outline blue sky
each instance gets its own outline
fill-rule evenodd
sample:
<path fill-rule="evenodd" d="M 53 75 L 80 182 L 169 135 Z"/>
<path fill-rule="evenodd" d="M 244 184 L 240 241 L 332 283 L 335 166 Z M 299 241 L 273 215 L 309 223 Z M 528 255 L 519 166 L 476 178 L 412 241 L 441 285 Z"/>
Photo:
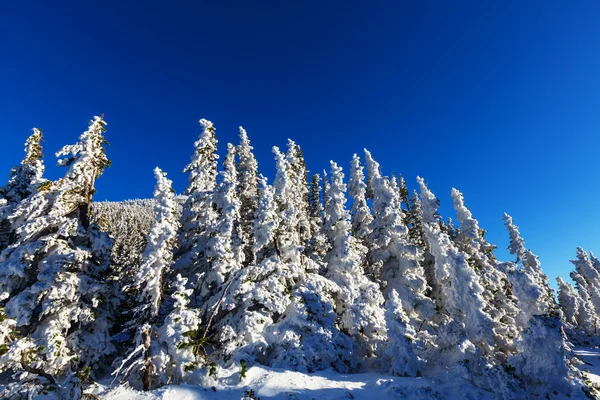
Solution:
<path fill-rule="evenodd" d="M 597 2 L 534 1 L 415 2 L 411 1 L 194 2 L 72 1 L 21 1 L 0 2 L 0 171 L 7 171 L 21 159 L 23 142 L 33 126 L 43 128 L 49 178 L 60 176 L 53 153 L 63 145 L 74 142 L 92 116 L 103 112 L 108 124 L 109 156 L 114 164 L 97 183 L 97 200 L 149 197 L 154 186 L 152 169 L 158 165 L 170 174 L 178 191 L 185 189 L 186 177 L 182 174 L 200 130 L 197 120 L 203 117 L 214 121 L 221 147 L 237 139 L 237 125 L 243 125 L 250 135 L 263 173 L 273 177 L 272 145 L 284 146 L 289 136 L 302 146 L 310 169 L 315 172 L 327 167 L 332 158 L 348 169 L 352 154 L 368 147 L 386 172 L 403 173 L 413 188 L 417 174 L 424 177 L 441 200 L 443 216 L 452 216 L 450 188 L 457 187 L 492 242 L 505 249 L 508 239 L 500 219 L 505 211 L 513 215 L 528 245 L 540 258 L 549 276 L 567 275 L 577 245 L 600 252 L 598 225 L 600 218 L 597 154 L 600 122 L 600 7 Z"/>

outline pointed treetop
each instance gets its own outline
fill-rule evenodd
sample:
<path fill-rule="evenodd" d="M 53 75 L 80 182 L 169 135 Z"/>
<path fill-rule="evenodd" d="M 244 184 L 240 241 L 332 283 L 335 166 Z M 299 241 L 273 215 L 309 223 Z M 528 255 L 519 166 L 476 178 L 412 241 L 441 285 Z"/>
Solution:
<path fill-rule="evenodd" d="M 513 223 L 513 218 L 509 214 L 505 213 L 503 219 L 505 221 L 505 225 L 509 233 L 510 241 L 508 248 L 511 255 L 517 255 L 517 260 L 521 260 L 524 257 L 526 250 L 524 241 L 520 234 L 518 227 Z"/>
<path fill-rule="evenodd" d="M 453 199 L 454 207 L 457 213 L 457 218 L 460 224 L 460 234 L 465 237 L 467 237 L 474 246 L 474 242 L 480 240 L 480 230 L 478 222 L 473 216 L 469 209 L 465 206 L 463 193 L 452 187 L 451 195 Z"/>
<path fill-rule="evenodd" d="M 431 191 L 426 184 L 423 178 L 417 176 L 417 181 L 420 187 L 421 195 L 421 202 L 423 213 L 423 221 L 428 224 L 438 224 L 440 220 L 440 217 L 438 213 L 439 201 Z"/>
<path fill-rule="evenodd" d="M 218 153 L 217 155 L 217 144 L 216 133 L 213 123 L 205 119 L 201 119 L 199 122 L 203 129 L 198 139 L 194 144 L 195 150 L 191 158 L 191 162 L 184 168 L 184 173 L 189 173 L 188 183 L 190 184 L 186 190 L 186 194 L 190 195 L 200 190 L 200 192 L 214 189 L 216 182 Z"/>

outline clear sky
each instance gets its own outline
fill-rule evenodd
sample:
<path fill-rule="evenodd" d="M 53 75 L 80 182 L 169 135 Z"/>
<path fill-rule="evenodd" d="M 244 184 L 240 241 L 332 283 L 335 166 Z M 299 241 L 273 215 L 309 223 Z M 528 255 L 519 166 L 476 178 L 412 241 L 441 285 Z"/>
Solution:
<path fill-rule="evenodd" d="M 414 188 L 417 174 L 424 177 L 441 200 L 443 217 L 454 216 L 449 195 L 452 186 L 462 191 L 473 214 L 489 232 L 488 239 L 504 250 L 508 241 L 501 219 L 504 211 L 513 215 L 526 241 L 552 279 L 558 274 L 567 275 L 577 245 L 600 252 L 598 166 L 600 111 L 600 7 L 597 2 L 539 1 L 298 1 L 59 1 L 6 0 L 0 3 L 0 171 L 7 171 L 21 159 L 23 143 L 33 126 L 43 128 L 49 178 L 60 176 L 53 153 L 65 144 L 74 143 L 93 115 L 104 113 L 108 124 L 109 156 L 114 164 L 97 183 L 97 200 L 150 197 L 154 186 L 152 168 L 158 165 L 169 173 L 178 191 L 185 189 L 186 177 L 182 174 L 200 130 L 197 120 L 207 117 L 216 125 L 222 155 L 226 142 L 237 141 L 237 127 L 243 124 L 252 140 L 262 173 L 273 177 L 272 145 L 284 146 L 289 136 L 303 147 L 310 171 L 320 171 L 333 159 L 348 169 L 352 154 L 368 147 L 386 172 L 402 173 Z"/>

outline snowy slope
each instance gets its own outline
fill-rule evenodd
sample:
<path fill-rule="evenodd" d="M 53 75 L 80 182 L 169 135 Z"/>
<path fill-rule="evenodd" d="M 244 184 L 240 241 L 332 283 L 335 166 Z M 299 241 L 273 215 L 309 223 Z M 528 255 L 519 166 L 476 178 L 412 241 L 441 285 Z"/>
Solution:
<path fill-rule="evenodd" d="M 598 348 L 583 347 L 575 349 L 575 355 L 584 363 L 579 367 L 584 373 L 584 375 L 588 384 L 591 388 L 596 389 L 596 396 L 600 399 L 600 349 Z"/>
<path fill-rule="evenodd" d="M 253 367 L 248 371 L 246 379 L 240 384 L 223 384 L 215 386 L 214 389 L 188 385 L 170 386 L 148 393 L 139 392 L 121 387 L 111 390 L 96 392 L 104 400 L 134 400 L 151 399 L 180 400 L 204 399 L 241 400 L 246 390 L 254 390 L 255 396 L 262 399 L 277 400 L 289 399 L 301 400 L 376 399 L 381 400 L 402 398 L 407 399 L 493 399 L 493 394 L 473 387 L 470 383 L 459 378 L 450 384 L 443 384 L 420 378 L 401 378 L 371 373 L 346 375 L 329 372 L 309 374 L 258 367 Z M 238 373 L 229 377 L 229 381 L 238 381 Z M 221 381 L 226 382 L 228 378 Z"/>
<path fill-rule="evenodd" d="M 112 389 L 99 386 L 95 392 L 101 398 L 107 400 L 155 400 L 159 399 L 170 400 L 239 400 L 244 396 L 244 392 L 253 389 L 256 398 L 264 400 L 308 400 L 317 399 L 322 400 L 375 399 L 379 400 L 396 399 L 422 400 L 429 399 L 453 399 L 478 400 L 495 399 L 494 394 L 475 387 L 468 382 L 458 377 L 451 382 L 438 382 L 422 378 L 404 378 L 371 373 L 344 375 L 333 372 L 326 372 L 310 374 L 259 367 L 252 367 L 243 382 L 239 383 L 239 373 L 233 370 L 230 375 L 220 379 L 220 383 L 212 388 L 188 385 L 170 386 L 148 393 L 140 392 L 122 387 Z M 580 367 L 585 373 L 586 379 L 592 382 L 591 386 L 600 389 L 600 348 L 576 348 L 575 353 L 582 362 Z"/>

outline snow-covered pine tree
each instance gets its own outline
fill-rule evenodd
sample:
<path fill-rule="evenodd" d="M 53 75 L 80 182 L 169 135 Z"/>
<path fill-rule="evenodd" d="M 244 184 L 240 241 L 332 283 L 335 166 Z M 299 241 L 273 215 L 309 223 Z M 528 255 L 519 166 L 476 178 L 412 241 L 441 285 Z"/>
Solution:
<path fill-rule="evenodd" d="M 370 209 L 367 203 L 366 198 L 367 187 L 365 180 L 364 169 L 357 154 L 354 154 L 351 163 L 350 177 L 348 185 L 348 195 L 353 199 L 351 210 L 352 234 L 366 245 L 366 241 L 371 232 L 373 217 Z"/>
<path fill-rule="evenodd" d="M 384 353 L 385 362 L 389 367 L 389 372 L 395 375 L 414 377 L 420 374 L 420 359 L 415 353 L 414 348 L 417 342 L 416 332 L 410 323 L 409 319 L 404 312 L 400 297 L 396 291 L 392 290 L 388 299 L 385 304 L 385 317 L 387 328 L 387 341 L 384 347 Z"/>
<path fill-rule="evenodd" d="M 521 386 L 521 390 L 518 395 L 526 394 L 526 398 L 542 399 L 593 398 L 589 394 L 589 390 L 583 381 L 582 373 L 573 365 L 572 360 L 573 355 L 563 331 L 559 315 L 533 315 L 528 325 L 517 342 L 517 354 L 509 359 L 509 365 L 514 368 L 514 373 L 519 379 Z M 515 392 L 512 398 L 517 395 Z"/>
<path fill-rule="evenodd" d="M 401 207 L 404 213 L 405 217 L 405 225 L 409 226 L 408 225 L 408 212 L 410 209 L 410 193 L 404 178 L 401 173 L 398 180 L 397 178 L 399 195 L 400 195 Z"/>
<path fill-rule="evenodd" d="M 430 252 L 433 257 L 433 269 L 436 286 L 434 292 L 437 308 L 436 322 L 438 326 L 436 342 L 437 348 L 431 357 L 438 359 L 440 365 L 453 366 L 465 365 L 470 374 L 483 374 L 486 367 L 482 360 L 489 358 L 494 345 L 494 321 L 486 311 L 486 303 L 483 296 L 484 290 L 479 281 L 479 277 L 467 262 L 468 255 L 456 247 L 447 234 L 443 233 L 440 228 L 438 212 L 439 201 L 429 189 L 422 178 L 418 177 L 416 181 L 420 184 L 423 209 L 425 238 Z"/>
<path fill-rule="evenodd" d="M 411 243 L 426 252 L 426 245 L 424 237 L 423 224 L 423 217 L 420 199 L 416 190 L 413 190 L 413 193 L 410 199 L 410 207 L 407 213 L 407 225 L 409 232 L 409 239 Z"/>
<path fill-rule="evenodd" d="M 174 268 L 181 273 L 183 277 L 188 278 L 188 283 L 198 291 L 200 290 L 202 275 L 209 267 L 209 261 L 206 255 L 206 243 L 210 240 L 211 228 L 216 222 L 218 215 L 213 205 L 212 197 L 216 186 L 217 168 L 217 141 L 213 123 L 205 119 L 200 119 L 200 125 L 204 128 L 199 138 L 194 144 L 195 150 L 190 162 L 183 172 L 189 173 L 188 186 L 185 192 L 187 199 L 183 207 L 180 222 L 181 227 L 178 239 L 178 248 Z"/>
<path fill-rule="evenodd" d="M 11 169 L 9 180 L 5 186 L 0 189 L 0 253 L 9 245 L 11 232 L 10 222 L 8 218 L 17 205 L 24 199 L 36 192 L 38 187 L 43 184 L 44 165 L 42 160 L 43 156 L 41 142 L 43 141 L 41 130 L 34 128 L 32 133 L 25 142 L 25 156 L 19 165 Z"/>
<path fill-rule="evenodd" d="M 558 295 L 559 304 L 563 313 L 564 320 L 567 324 L 578 325 L 578 319 L 580 296 L 570 284 L 564 281 L 561 277 L 557 277 L 557 283 L 559 288 Z"/>
<path fill-rule="evenodd" d="M 187 381 L 190 376 L 194 374 L 201 361 L 206 361 L 206 351 L 203 345 L 205 339 L 201 326 L 200 310 L 196 308 L 189 308 L 190 300 L 194 290 L 187 288 L 187 279 L 178 274 L 171 282 L 171 295 L 172 309 L 167 315 L 162 326 L 158 330 L 158 337 L 168 358 L 164 362 L 166 379 L 169 383 L 178 384 Z"/>
<path fill-rule="evenodd" d="M 221 173 L 221 179 L 214 193 L 213 202 L 220 216 L 212 228 L 212 233 L 206 247 L 206 258 L 211 261 L 202 279 L 202 289 L 200 293 L 202 297 L 204 309 L 207 313 L 207 307 L 213 307 L 217 304 L 215 299 L 207 303 L 209 299 L 216 295 L 220 297 L 225 290 L 231 277 L 235 272 L 243 267 L 244 259 L 244 246 L 235 229 L 240 220 L 240 209 L 241 203 L 236 188 L 237 173 L 235 162 L 235 147 L 228 143 L 228 151 L 223 163 L 224 169 Z"/>
<path fill-rule="evenodd" d="M 236 153 L 238 157 L 238 161 L 236 165 L 237 175 L 237 190 L 240 201 L 240 219 L 238 236 L 240 237 L 244 246 L 244 252 L 246 264 L 252 261 L 252 249 L 253 227 L 254 215 L 258 206 L 259 179 L 258 178 L 258 164 L 254 155 L 246 131 L 241 127 L 239 128 L 240 138 L 240 142 L 236 149 Z"/>
<path fill-rule="evenodd" d="M 106 278 L 110 273 L 110 239 L 99 231 L 97 226 L 89 223 L 89 209 L 96 180 L 110 163 L 106 157 L 104 135 L 106 123 L 102 117 L 95 117 L 76 144 L 64 147 L 56 156 L 67 156 L 59 161 L 59 165 L 68 167 L 65 176 L 57 181 L 45 183 L 37 192 L 20 202 L 9 217 L 14 230 L 14 242 L 0 254 L 0 302 L 5 308 L 6 318 L 12 320 L 16 334 L 6 343 L 0 343 L 4 350 L 0 362 L 1 371 L 13 371 L 15 380 L 6 388 L 5 396 L 32 396 L 51 385 L 65 398 L 79 398 L 82 383 L 102 369 L 104 360 L 114 349 L 111 343 L 110 329 L 115 296 L 114 287 Z"/>
<path fill-rule="evenodd" d="M 336 305 L 336 310 L 340 318 L 339 324 L 342 330 L 357 338 L 363 350 L 367 350 L 367 355 L 373 355 L 379 341 L 385 337 L 385 321 L 382 307 L 384 300 L 378 285 L 367 278 L 363 268 L 367 250 L 360 240 L 352 235 L 350 214 L 346 207 L 346 186 L 343 181 L 344 175 L 340 167 L 332 160 L 331 165 L 330 184 L 328 188 L 330 201 L 325 212 L 328 216 L 328 224 L 325 228 L 332 246 L 325 258 L 327 265 L 327 271 L 326 276 L 340 286 L 340 291 L 335 295 Z"/>
<path fill-rule="evenodd" d="M 575 271 L 585 280 L 588 293 L 595 310 L 600 310 L 600 273 L 593 265 L 588 255 L 583 248 L 579 247 L 578 246 L 576 254 L 576 259 L 570 261 L 575 267 Z"/>
<path fill-rule="evenodd" d="M 276 173 L 274 182 L 275 194 L 275 198 L 277 206 L 277 213 L 284 223 L 279 226 L 276 237 L 276 245 L 282 261 L 301 265 L 301 252 L 303 248 L 300 233 L 300 226 L 301 212 L 298 208 L 299 201 L 298 200 L 297 184 L 293 178 L 295 174 L 292 170 L 292 166 L 284 155 L 278 148 L 274 146 L 273 151 L 275 155 L 276 163 Z"/>
<path fill-rule="evenodd" d="M 598 332 L 598 318 L 597 311 L 594 306 L 587 283 L 584 277 L 575 271 L 571 271 L 570 275 L 574 282 L 575 280 L 575 285 L 580 297 L 578 316 L 578 325 L 586 332 L 588 336 L 596 336 Z"/>
<path fill-rule="evenodd" d="M 276 255 L 275 238 L 276 232 L 278 228 L 279 219 L 276 213 L 276 204 L 274 198 L 274 188 L 267 183 L 267 179 L 261 175 L 259 179 L 261 184 L 257 212 L 256 210 L 253 226 L 253 245 L 252 249 L 253 257 L 253 263 L 258 264 L 265 259 Z"/>
<path fill-rule="evenodd" d="M 467 262 L 480 277 L 479 281 L 484 289 L 482 295 L 486 303 L 485 312 L 495 320 L 495 335 L 497 356 L 501 357 L 504 362 L 507 355 L 514 351 L 514 345 L 513 340 L 519 333 L 515 320 L 519 311 L 517 304 L 517 298 L 512 295 L 512 286 L 508 277 L 487 254 L 491 247 L 482 236 L 483 229 L 479 228 L 479 224 L 465 204 L 463 194 L 456 189 L 452 189 L 451 194 L 460 226 L 454 241 L 458 248 L 468 256 Z"/>
<path fill-rule="evenodd" d="M 179 226 L 177 215 L 177 205 L 172 187 L 172 183 L 158 166 L 154 171 L 156 182 L 154 193 L 155 206 L 154 204 L 155 220 L 147 239 L 147 245 L 144 251 L 142 264 L 136 272 L 134 282 L 127 290 L 134 292 L 137 302 L 126 328 L 134 332 L 134 345 L 113 374 L 123 381 L 128 381 L 132 386 L 146 390 L 159 387 L 170 382 L 169 369 L 171 361 L 159 339 L 158 328 L 161 324 L 159 313 L 165 298 L 165 289 L 169 286 L 165 279 L 169 274 L 173 260 L 173 252 Z"/>
<path fill-rule="evenodd" d="M 323 259 L 329 248 L 329 244 L 323 230 L 324 226 L 324 212 L 323 205 L 321 201 L 321 190 L 320 181 L 321 179 L 319 174 L 314 174 L 311 180 L 309 198 L 309 213 L 312 236 L 309 242 L 307 253 L 315 262 L 322 263 Z"/>
<path fill-rule="evenodd" d="M 503 269 L 512 285 L 512 289 L 513 293 L 518 299 L 519 314 L 516 319 L 517 325 L 521 330 L 527 327 L 530 319 L 533 315 L 544 315 L 556 312 L 557 308 L 553 295 L 548 283 L 548 279 L 541 269 L 538 258 L 529 250 L 525 250 L 524 241 L 520 235 L 518 228 L 513 222 L 512 217 L 505 213 L 504 219 L 510 238 L 509 250 L 511 254 L 516 256 L 518 261 L 516 265 L 512 263 L 504 263 L 499 266 Z"/>
<path fill-rule="evenodd" d="M 289 178 L 294 188 L 293 198 L 298 214 L 298 232 L 301 244 L 305 250 L 306 246 L 312 235 L 309 217 L 309 189 L 307 173 L 308 173 L 301 147 L 288 138 L 288 149 L 285 155 L 287 161 L 289 165 L 288 172 Z"/>
<path fill-rule="evenodd" d="M 371 232 L 368 242 L 371 262 L 381 265 L 380 274 L 376 275 L 386 298 L 393 288 L 399 295 L 406 313 L 417 330 L 425 321 L 430 319 L 434 313 L 434 304 L 426 295 L 428 288 L 423 269 L 419 262 L 422 256 L 419 249 L 409 243 L 408 238 L 408 230 L 404 223 L 404 217 L 400 204 L 399 191 L 394 186 L 394 180 L 388 181 L 381 176 L 379 164 L 374 160 L 369 152 L 365 148 L 365 157 L 373 194 L 373 217 Z"/>

